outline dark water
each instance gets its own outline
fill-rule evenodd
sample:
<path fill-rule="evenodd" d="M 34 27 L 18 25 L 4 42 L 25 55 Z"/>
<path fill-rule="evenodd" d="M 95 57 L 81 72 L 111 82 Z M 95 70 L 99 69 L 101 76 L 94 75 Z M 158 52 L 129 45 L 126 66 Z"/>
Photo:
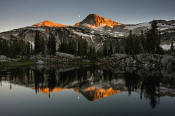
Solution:
<path fill-rule="evenodd" d="M 93 67 L 86 68 L 66 69 L 62 69 L 54 67 L 28 67 L 24 68 L 20 68 L 11 70 L 0 70 L 0 116 L 150 116 L 175 116 L 175 81 L 174 77 L 164 77 L 160 74 L 153 74 L 149 76 L 141 75 L 135 73 L 131 73 L 115 74 L 111 72 L 100 69 Z"/>

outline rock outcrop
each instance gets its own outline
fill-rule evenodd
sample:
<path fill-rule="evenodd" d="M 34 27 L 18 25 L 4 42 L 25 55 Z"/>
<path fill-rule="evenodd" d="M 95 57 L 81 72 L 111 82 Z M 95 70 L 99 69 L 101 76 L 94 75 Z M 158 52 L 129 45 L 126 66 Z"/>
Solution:
<path fill-rule="evenodd" d="M 148 76 L 158 72 L 159 73 L 161 72 L 164 77 L 173 77 L 175 74 L 173 70 L 175 70 L 175 58 L 172 56 L 163 55 L 153 54 L 146 54 L 132 55 L 120 54 L 116 54 L 112 56 L 112 57 L 101 60 L 104 69 L 107 70 L 111 71 L 115 73 L 135 72 L 136 72 L 142 76 Z"/>

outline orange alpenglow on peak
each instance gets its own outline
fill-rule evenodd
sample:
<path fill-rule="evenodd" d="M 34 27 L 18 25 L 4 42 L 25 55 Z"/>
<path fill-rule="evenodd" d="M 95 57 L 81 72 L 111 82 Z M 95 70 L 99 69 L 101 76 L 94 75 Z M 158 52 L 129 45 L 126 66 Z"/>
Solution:
<path fill-rule="evenodd" d="M 122 24 L 114 21 L 113 21 L 110 19 L 102 17 L 96 14 L 90 14 L 81 22 L 76 23 L 74 26 L 79 26 L 83 25 L 91 28 L 96 28 L 105 26 L 113 28 L 115 26 L 121 25 Z"/>
<path fill-rule="evenodd" d="M 46 21 L 41 22 L 33 25 L 33 26 L 40 27 L 64 27 L 69 26 L 71 25 L 66 25 L 55 23 L 51 21 L 46 20 Z"/>
<path fill-rule="evenodd" d="M 48 88 L 39 89 L 41 88 L 37 89 L 38 92 L 41 92 L 46 94 L 49 93 L 61 91 L 69 89 L 67 88 L 55 88 L 51 90 Z"/>

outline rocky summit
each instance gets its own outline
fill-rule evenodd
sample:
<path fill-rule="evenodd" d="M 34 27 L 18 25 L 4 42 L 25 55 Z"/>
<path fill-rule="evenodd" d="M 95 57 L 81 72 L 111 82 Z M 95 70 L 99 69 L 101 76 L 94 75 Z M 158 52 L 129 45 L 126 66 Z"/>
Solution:
<path fill-rule="evenodd" d="M 84 20 L 75 24 L 75 26 L 86 26 L 92 28 L 105 27 L 105 26 L 113 28 L 114 26 L 121 25 L 120 23 L 113 21 L 107 18 L 102 17 L 96 14 L 89 14 Z"/>

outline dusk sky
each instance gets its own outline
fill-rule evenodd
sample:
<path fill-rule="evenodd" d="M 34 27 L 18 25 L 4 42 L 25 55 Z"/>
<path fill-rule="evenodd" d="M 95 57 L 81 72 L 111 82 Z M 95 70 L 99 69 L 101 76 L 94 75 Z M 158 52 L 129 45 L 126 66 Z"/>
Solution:
<path fill-rule="evenodd" d="M 115 21 L 125 24 L 130 24 L 143 22 L 150 21 L 154 19 L 158 19 L 175 20 L 175 0 L 0 0 L 0 32 L 5 31 L 12 29 L 17 28 L 33 25 L 34 24 L 45 20 L 49 20 L 54 22 L 63 24 L 72 25 L 80 21 L 85 18 L 88 14 L 94 13 L 104 17 L 109 18 Z"/>

